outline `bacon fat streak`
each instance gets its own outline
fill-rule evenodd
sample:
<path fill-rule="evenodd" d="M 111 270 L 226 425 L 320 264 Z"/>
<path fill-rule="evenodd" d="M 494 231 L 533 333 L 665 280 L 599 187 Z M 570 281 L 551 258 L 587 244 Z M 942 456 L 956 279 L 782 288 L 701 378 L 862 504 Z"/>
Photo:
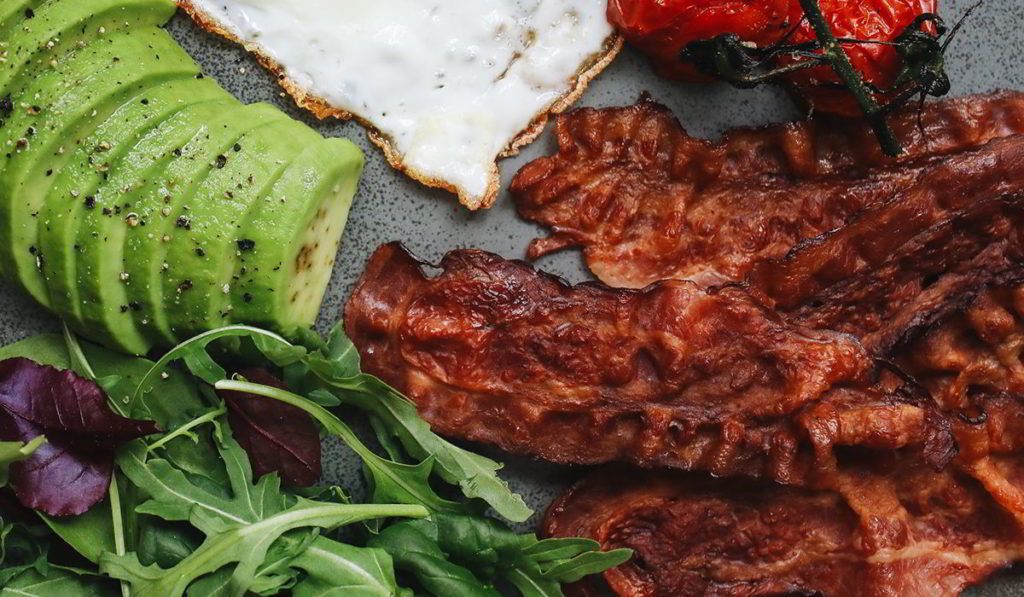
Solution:
<path fill-rule="evenodd" d="M 716 144 L 689 136 L 668 110 L 645 97 L 631 107 L 576 110 L 557 119 L 558 153 L 527 164 L 509 187 L 521 216 L 552 229 L 551 237 L 534 241 L 529 250 L 530 259 L 571 246 L 582 246 L 589 268 L 610 286 L 638 288 L 665 278 L 693 279 L 706 286 L 743 279 L 755 264 L 785 256 L 796 244 L 849 223 L 863 211 L 883 205 L 911 189 L 911 194 L 943 193 L 951 184 L 971 197 L 1020 190 L 1021 178 L 1010 174 L 1020 171 L 1021 138 L 1014 138 L 1017 166 L 1009 161 L 1012 149 L 985 147 L 991 142 L 1024 133 L 1024 94 L 1015 91 L 932 102 L 922 111 L 919 128 L 916 111 L 907 110 L 892 123 L 908 152 L 899 159 L 883 157 L 869 127 L 855 120 L 819 118 L 758 129 L 736 129 Z"/>
<path fill-rule="evenodd" d="M 916 449 L 930 462 L 939 466 L 954 454 L 948 422 L 934 416 L 929 405 L 898 388 L 869 387 L 863 384 L 874 364 L 852 336 L 792 326 L 757 304 L 739 286 L 706 291 L 687 281 L 667 281 L 640 291 L 610 289 L 593 283 L 573 286 L 524 264 L 480 251 L 465 250 L 448 253 L 434 278 L 398 244 L 388 244 L 376 251 L 346 308 L 346 330 L 360 350 L 364 370 L 395 386 L 417 403 L 420 413 L 441 433 L 560 463 L 597 463 L 613 461 L 770 478 L 785 483 L 814 484 L 813 478 L 834 467 L 832 449 L 835 445 Z"/>

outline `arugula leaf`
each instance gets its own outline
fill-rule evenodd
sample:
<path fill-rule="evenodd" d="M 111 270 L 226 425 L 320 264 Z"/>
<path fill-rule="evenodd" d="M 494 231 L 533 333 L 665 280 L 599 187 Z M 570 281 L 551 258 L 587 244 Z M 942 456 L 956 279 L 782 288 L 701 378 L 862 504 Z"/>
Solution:
<path fill-rule="evenodd" d="M 73 597 L 82 596 L 108 595 L 114 592 L 113 585 L 91 577 L 83 571 L 53 564 L 48 561 L 50 543 L 46 527 L 21 523 L 6 523 L 0 518 L 0 596 L 50 596 L 57 595 Z"/>
<path fill-rule="evenodd" d="M 399 568 L 409 570 L 426 586 L 427 579 L 420 577 L 428 573 L 435 575 L 442 571 L 423 567 L 426 555 L 437 558 L 439 553 L 452 565 L 472 570 L 483 582 L 494 584 L 500 579 L 507 580 L 517 587 L 524 596 L 561 596 L 561 583 L 577 581 L 585 576 L 603 571 L 623 563 L 632 556 L 631 550 L 625 549 L 601 552 L 598 542 L 586 539 L 547 539 L 539 542 L 533 534 L 520 535 L 493 519 L 438 513 L 426 519 L 394 523 L 370 541 L 370 545 L 387 550 L 394 558 Z M 418 560 L 410 561 L 409 549 Z"/>
<path fill-rule="evenodd" d="M 561 584 L 557 582 L 538 578 L 521 569 L 514 569 L 505 574 L 505 579 L 512 583 L 520 592 L 523 597 L 565 597 L 561 589 Z"/>
<path fill-rule="evenodd" d="M 429 458 L 415 465 L 397 463 L 381 457 L 368 448 L 344 422 L 321 406 L 296 394 L 280 389 L 238 380 L 222 380 L 214 386 L 220 391 L 231 391 L 278 400 L 299 408 L 311 415 L 327 432 L 337 436 L 359 455 L 370 474 L 373 486 L 373 501 L 377 503 L 394 503 L 419 504 L 437 512 L 465 512 L 469 506 L 440 498 L 430 485 L 429 480 L 434 462 Z"/>
<path fill-rule="evenodd" d="M 121 355 L 87 342 L 79 342 L 76 337 L 48 334 L 33 337 L 0 349 L 0 358 L 27 357 L 59 369 L 77 368 L 88 373 L 89 368 L 108 395 L 107 404 L 116 412 L 138 419 L 151 419 L 167 429 L 191 418 L 193 412 L 205 408 L 205 404 L 194 384 L 185 375 L 170 370 L 155 384 L 159 391 L 143 395 L 136 401 L 130 400 L 140 379 L 152 368 L 153 363 L 145 359 Z M 112 512 L 109 500 L 104 500 L 83 514 L 56 518 L 39 513 L 44 522 L 69 545 L 90 561 L 96 562 L 102 552 L 116 550 L 112 525 Z M 226 482 L 221 463 L 211 442 L 205 437 L 195 437 L 199 444 L 194 444 L 186 438 L 170 442 L 162 451 L 166 457 L 192 474 L 210 477 L 212 483 Z M 135 503 L 127 503 L 133 488 L 125 487 L 121 497 L 126 522 L 125 529 L 129 545 L 136 530 L 130 524 Z M 73 359 L 69 353 L 77 351 L 81 353 Z"/>
<path fill-rule="evenodd" d="M 106 551 L 114 551 L 116 548 L 112 524 L 112 514 L 109 500 L 104 500 L 84 513 L 76 516 L 53 517 L 42 514 L 40 516 L 44 523 L 65 542 L 81 555 L 91 562 L 97 562 L 101 554 Z"/>
<path fill-rule="evenodd" d="M 201 528 L 209 528 L 206 541 L 187 558 L 172 568 L 164 570 L 155 565 L 143 567 L 136 557 L 127 557 L 105 554 L 101 559 L 101 570 L 113 577 L 130 581 L 134 591 L 143 596 L 179 597 L 195 579 L 231 564 L 236 564 L 225 594 L 241 596 L 256 584 L 260 577 L 258 567 L 265 559 L 270 546 L 288 531 L 299 528 L 316 527 L 331 529 L 349 523 L 372 518 L 420 516 L 426 515 L 426 510 L 415 506 L 393 505 L 352 505 L 322 504 L 300 498 L 293 507 L 248 524 L 225 525 L 202 510 L 194 511 L 191 522 Z"/>
<path fill-rule="evenodd" d="M 291 562 L 292 566 L 306 571 L 306 577 L 298 582 L 292 590 L 294 597 L 395 597 L 411 595 L 411 591 L 398 589 L 391 555 L 382 550 L 356 547 L 321 538 L 316 539 Z"/>
<path fill-rule="evenodd" d="M 500 515 L 513 522 L 523 522 L 533 514 L 519 495 L 510 491 L 507 485 L 497 474 L 503 465 L 488 458 L 461 448 L 436 435 L 419 415 L 414 404 L 393 388 L 374 376 L 360 373 L 360 359 L 358 351 L 339 323 L 330 333 L 327 350 L 306 357 L 310 370 L 345 403 L 372 414 L 402 445 L 412 457 L 421 460 L 433 455 L 437 466 L 437 473 L 447 482 L 458 485 L 466 497 L 483 499 Z"/>
<path fill-rule="evenodd" d="M 60 335 L 52 334 L 43 334 L 30 337 L 15 343 L 0 348 L 0 360 L 16 357 L 23 357 L 30 358 L 37 363 L 54 367 L 58 369 L 70 369 L 72 364 L 63 339 Z"/>
<path fill-rule="evenodd" d="M 205 333 L 184 342 L 165 354 L 144 377 L 136 391 L 136 398 L 146 393 L 156 379 L 173 361 L 182 359 L 193 374 L 212 385 L 227 377 L 227 373 L 208 353 L 209 346 L 217 340 L 247 338 L 272 362 L 286 368 L 285 382 L 324 407 L 343 402 L 374 416 L 415 460 L 424 461 L 433 456 L 434 470 L 445 481 L 459 486 L 465 496 L 484 500 L 500 515 L 514 522 L 526 521 L 533 513 L 519 495 L 512 492 L 496 473 L 502 466 L 497 462 L 454 445 L 435 434 L 417 412 L 414 405 L 398 392 L 377 378 L 360 373 L 358 351 L 339 324 L 331 333 L 326 344 L 311 352 L 304 347 L 292 344 L 279 335 L 249 326 L 230 326 Z M 331 392 L 311 392 L 319 387 L 327 387 Z M 308 373 L 313 373 L 319 381 L 313 384 Z"/>
<path fill-rule="evenodd" d="M 196 336 L 183 342 L 164 354 L 162 358 L 154 364 L 138 383 L 132 397 L 133 402 L 152 390 L 158 377 L 167 370 L 169 364 L 179 359 L 184 360 L 192 373 L 210 385 L 214 385 L 218 381 L 227 377 L 227 372 L 208 355 L 207 348 L 215 341 L 227 338 L 249 338 L 258 342 L 257 346 L 265 350 L 264 354 L 272 354 L 278 356 L 286 352 L 290 354 L 298 350 L 304 354 L 305 350 L 300 347 L 296 347 L 282 337 L 271 332 L 250 326 L 236 325 L 212 330 Z"/>
<path fill-rule="evenodd" d="M 78 573 L 67 568 L 49 565 L 44 572 L 33 568 L 23 572 L 6 584 L 0 592 L 0 597 L 53 597 L 57 594 L 61 597 L 96 597 L 102 595 L 112 595 L 116 593 L 116 588 L 109 582 L 97 577 Z"/>
<path fill-rule="evenodd" d="M 45 540 L 41 540 L 41 534 L 38 529 L 21 523 L 7 523 L 0 517 L 0 587 L 5 586 L 12 579 L 27 570 L 34 569 L 42 573 L 46 572 L 47 564 L 48 544 Z"/>
<path fill-rule="evenodd" d="M 599 573 L 622 564 L 629 560 L 632 556 L 632 551 L 627 549 L 609 551 L 588 551 L 573 558 L 558 562 L 543 568 L 540 578 L 547 580 L 551 580 L 561 583 L 571 583 L 593 574 Z"/>
<path fill-rule="evenodd" d="M 189 525 L 177 522 L 165 521 L 156 517 L 146 516 L 147 522 L 140 527 L 139 535 L 136 547 L 140 561 L 146 565 L 155 564 L 163 568 L 170 568 L 186 558 L 202 544 L 203 534 Z"/>
<path fill-rule="evenodd" d="M 447 556 L 437 543 L 417 528 L 399 524 L 388 527 L 369 540 L 368 545 L 385 551 L 391 555 L 397 568 L 413 575 L 422 586 L 432 594 L 448 597 L 500 597 L 501 595 L 493 584 L 483 582 L 469 569 L 449 561 Z"/>
<path fill-rule="evenodd" d="M 500 515 L 513 522 L 523 522 L 533 514 L 520 495 L 513 493 L 497 473 L 503 466 L 498 462 L 455 445 L 434 433 L 427 422 L 420 417 L 414 405 L 396 391 L 372 376 L 363 375 L 357 381 L 323 380 L 345 404 L 359 408 L 374 415 L 413 458 L 422 459 L 432 455 L 436 463 L 439 476 L 446 481 L 458 485 L 465 497 L 483 499 Z"/>
<path fill-rule="evenodd" d="M 188 521 L 206 535 L 206 540 L 187 557 L 168 569 L 154 565 L 144 566 L 135 553 L 129 556 L 103 555 L 100 561 L 101 570 L 116 578 L 129 581 L 139 595 L 181 596 L 191 583 L 226 566 L 235 565 L 226 583 L 225 594 L 239 595 L 256 587 L 278 586 L 289 579 L 287 574 L 261 569 L 273 545 L 294 529 L 315 527 L 328 529 L 352 522 L 381 517 L 405 517 L 426 516 L 427 510 L 417 506 L 357 505 L 326 503 L 288 496 L 281 492 L 278 478 L 274 475 L 265 476 L 253 485 L 251 468 L 244 452 L 225 429 L 217 448 L 225 463 L 230 486 L 230 496 L 214 494 L 192 483 L 186 475 L 161 458 L 147 459 L 146 447 L 139 441 L 125 448 L 118 460 L 119 467 L 132 482 L 146 489 L 153 498 L 136 508 L 139 512 L 160 517 L 169 521 Z"/>

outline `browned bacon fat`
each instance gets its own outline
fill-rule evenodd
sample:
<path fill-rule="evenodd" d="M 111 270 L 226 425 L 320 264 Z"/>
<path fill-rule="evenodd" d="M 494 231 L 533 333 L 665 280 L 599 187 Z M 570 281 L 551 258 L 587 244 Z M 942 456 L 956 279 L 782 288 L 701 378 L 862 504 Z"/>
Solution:
<path fill-rule="evenodd" d="M 792 322 L 803 326 L 846 332 L 858 337 L 870 353 L 883 356 L 905 339 L 949 313 L 970 304 L 976 294 L 992 284 L 1018 283 L 1024 276 L 1024 196 L 978 198 L 963 206 L 948 207 L 941 204 L 957 203 L 962 196 L 952 184 L 947 193 L 935 195 L 951 199 L 914 201 L 912 196 L 867 213 L 853 223 L 798 247 L 783 259 L 761 263 L 753 268 L 747 286 L 758 299 Z"/>
<path fill-rule="evenodd" d="M 848 223 L 862 211 L 891 201 L 911 189 L 920 196 L 945 192 L 952 184 L 965 200 L 1018 189 L 1024 152 L 1024 140 L 1015 137 L 1010 145 L 985 146 L 992 141 L 1024 133 L 1024 93 L 1002 92 L 930 103 L 921 115 L 921 128 L 913 110 L 895 118 L 894 126 L 909 151 L 896 160 L 881 155 L 868 127 L 860 123 L 822 118 L 760 129 L 738 129 L 727 134 L 718 144 L 689 137 L 667 109 L 645 98 L 632 107 L 598 109 L 584 108 L 560 117 L 557 124 L 558 153 L 530 163 L 520 171 L 510 187 L 522 217 L 549 227 L 553 235 L 530 245 L 531 259 L 569 246 L 582 246 L 590 269 L 611 286 L 638 288 L 665 278 L 690 278 L 706 285 L 742 279 L 755 264 L 782 257 L 798 243 Z"/>
<path fill-rule="evenodd" d="M 607 548 L 629 547 L 636 553 L 631 561 L 602 575 L 614 594 L 623 597 L 747 597 L 820 594 L 826 597 L 955 597 L 966 587 L 1024 557 L 1024 532 L 1012 513 L 1000 505 L 976 479 L 949 469 L 937 472 L 907 459 L 881 457 L 874 461 L 865 460 L 845 466 L 834 490 L 812 492 L 796 488 L 735 480 L 715 480 L 692 475 L 606 468 L 589 477 L 551 505 L 543 530 L 548 537 L 591 537 Z M 1024 487 L 1024 461 L 1018 456 L 1001 459 L 1002 480 L 1011 485 Z M 600 597 L 596 581 L 587 580 L 565 590 L 570 597 Z"/>
<path fill-rule="evenodd" d="M 952 596 L 997 569 L 1024 558 L 1024 370 L 1024 291 L 1019 287 L 994 287 L 983 293 L 968 308 L 945 319 L 894 356 L 900 370 L 914 380 L 952 424 L 959 451 L 952 465 L 938 472 L 905 450 L 841 453 L 830 470 L 820 472 L 817 492 L 747 482 L 609 468 L 581 483 L 552 506 L 546 519 L 546 533 L 556 536 L 591 536 L 609 548 L 628 546 L 637 551 L 637 558 L 604 576 L 621 597 L 643 597 L 703 595 L 748 597 L 789 593 L 843 597 Z M 598 595 L 591 584 L 579 584 L 566 593 L 577 597 Z M 899 426 L 871 414 L 860 422 L 890 429 Z M 839 427 L 853 427 L 852 421 L 841 421 Z"/>
<path fill-rule="evenodd" d="M 808 472 L 828 469 L 833 445 L 855 445 L 880 448 L 922 447 L 932 463 L 941 463 L 953 453 L 926 405 L 896 392 L 834 387 L 863 377 L 872 364 L 856 341 L 849 336 L 791 326 L 757 304 L 739 286 L 707 291 L 688 281 L 666 281 L 641 291 L 612 289 L 594 284 L 573 286 L 522 263 L 472 249 L 448 253 L 434 278 L 398 244 L 388 244 L 376 251 L 346 307 L 346 330 L 361 351 L 364 370 L 390 382 L 416 402 L 422 415 L 442 434 L 495 444 L 505 449 L 563 463 L 631 462 L 642 465 L 708 470 L 720 475 L 764 476 L 787 483 L 805 482 Z"/>

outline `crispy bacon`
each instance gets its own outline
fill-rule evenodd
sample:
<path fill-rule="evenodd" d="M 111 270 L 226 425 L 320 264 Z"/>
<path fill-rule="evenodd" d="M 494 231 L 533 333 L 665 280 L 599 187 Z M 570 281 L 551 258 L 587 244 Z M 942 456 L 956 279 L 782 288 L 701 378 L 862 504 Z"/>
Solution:
<path fill-rule="evenodd" d="M 785 259 L 759 263 L 751 273 L 748 287 L 758 299 L 792 322 L 808 327 L 846 332 L 858 337 L 870 354 L 885 355 L 899 343 L 948 314 L 969 304 L 978 292 L 993 284 L 1017 283 L 1024 279 L 1024 197 L 998 197 L 976 200 L 962 209 L 936 208 L 936 201 L 910 201 L 911 197 L 866 215 L 851 224 L 794 250 Z M 962 197 L 953 186 L 946 197 Z"/>
<path fill-rule="evenodd" d="M 931 103 L 923 112 L 920 127 L 912 110 L 897 118 L 894 126 L 908 149 L 906 156 L 894 160 L 881 155 L 868 127 L 861 123 L 823 118 L 759 129 L 737 129 L 716 144 L 689 137 L 668 110 L 645 97 L 632 107 L 599 109 L 583 108 L 557 119 L 558 154 L 533 161 L 521 170 L 510 187 L 521 216 L 551 228 L 553 236 L 531 243 L 530 258 L 571 246 L 582 245 L 589 266 L 601 280 L 613 286 L 636 288 L 667 278 L 688 278 L 707 285 L 743 279 L 754 264 L 782 257 L 798 243 L 848 223 L 863 210 L 885 204 L 912 187 L 917 194 L 942 193 L 952 184 L 970 199 L 1019 189 L 1021 178 L 1006 175 L 1021 169 L 1024 140 L 1015 137 L 1010 148 L 1000 145 L 998 159 L 988 143 L 1024 132 L 1024 93 L 1002 92 Z"/>
<path fill-rule="evenodd" d="M 910 459 L 889 455 L 875 455 L 844 466 L 833 491 L 815 491 L 736 480 L 716 480 L 694 475 L 609 468 L 591 475 L 554 503 L 549 510 L 542 531 L 549 537 L 591 537 L 607 548 L 631 547 L 635 553 L 633 560 L 602 575 L 614 594 L 624 597 L 750 597 L 789 594 L 835 597 L 955 597 L 966 587 L 1024 557 L 1024 531 L 1011 512 L 1002 507 L 979 481 L 950 469 L 936 472 Z M 1010 486 L 1024 488 L 1024 458 L 1013 455 L 999 460 L 999 477 Z M 565 590 L 570 597 L 596 597 L 603 594 L 594 580 L 586 580 Z"/>
<path fill-rule="evenodd" d="M 346 330 L 360 350 L 364 369 L 398 388 L 416 402 L 422 415 L 442 434 L 495 444 L 509 451 L 563 463 L 630 462 L 641 465 L 706 470 L 719 475 L 761 476 L 788 483 L 809 483 L 812 476 L 834 468 L 832 450 L 837 444 L 892 449 L 912 446 L 934 465 L 942 465 L 955 453 L 948 422 L 935 417 L 928 403 L 895 389 L 835 386 L 864 379 L 873 363 L 850 336 L 790 326 L 752 301 L 742 288 L 730 287 L 706 291 L 687 281 L 667 281 L 640 291 L 611 289 L 591 283 L 573 287 L 526 264 L 479 251 L 463 250 L 447 254 L 434 278 L 398 244 L 388 244 L 374 253 L 346 308 Z"/>
<path fill-rule="evenodd" d="M 817 477 L 819 492 L 739 481 L 611 468 L 595 474 L 557 501 L 549 511 L 544 529 L 551 536 L 592 536 L 607 548 L 632 547 L 638 558 L 604 576 L 621 597 L 753 596 L 783 593 L 812 594 L 819 591 L 827 597 L 950 597 L 998 569 L 1024 558 L 1024 366 L 1024 287 L 996 287 L 984 292 L 965 311 L 952 315 L 896 354 L 897 370 L 912 377 L 952 424 L 960 451 L 952 466 L 936 471 L 905 451 L 840 453 L 832 469 Z M 566 591 L 574 597 L 595 597 L 595 585 L 587 581 Z M 873 416 L 867 423 L 892 428 Z"/>
<path fill-rule="evenodd" d="M 944 408 L 960 410 L 974 416 L 982 416 L 981 412 L 971 414 L 976 394 L 1005 394 L 1024 395 L 1024 286 L 1010 287 L 994 287 L 984 293 L 967 309 L 953 315 L 941 324 L 930 329 L 901 352 L 899 363 L 902 368 L 913 375 Z M 1024 429 L 1019 436 L 1024 443 Z"/>

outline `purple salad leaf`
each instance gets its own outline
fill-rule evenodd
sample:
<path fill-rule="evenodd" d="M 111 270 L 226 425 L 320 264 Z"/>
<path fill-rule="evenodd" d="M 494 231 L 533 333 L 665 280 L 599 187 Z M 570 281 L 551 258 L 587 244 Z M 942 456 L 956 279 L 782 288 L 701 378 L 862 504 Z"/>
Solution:
<path fill-rule="evenodd" d="M 48 440 L 26 459 L 10 466 L 10 481 L 18 500 L 25 506 L 55 516 L 81 514 L 106 497 L 112 475 L 115 450 L 127 441 L 159 431 L 155 423 L 124 418 L 109 409 L 105 393 L 98 385 L 67 370 L 63 371 L 19 357 L 0 361 L 0 440 L 27 442 L 43 434 Z"/>
<path fill-rule="evenodd" d="M 307 487 L 317 483 L 321 475 L 321 448 L 318 428 L 310 416 L 299 408 L 274 400 L 255 395 L 221 390 L 219 394 L 227 403 L 229 424 L 237 440 L 249 456 L 254 473 L 257 477 L 276 471 L 286 486 Z M 247 381 L 286 390 L 282 382 L 263 369 L 252 369 L 239 372 Z"/>

